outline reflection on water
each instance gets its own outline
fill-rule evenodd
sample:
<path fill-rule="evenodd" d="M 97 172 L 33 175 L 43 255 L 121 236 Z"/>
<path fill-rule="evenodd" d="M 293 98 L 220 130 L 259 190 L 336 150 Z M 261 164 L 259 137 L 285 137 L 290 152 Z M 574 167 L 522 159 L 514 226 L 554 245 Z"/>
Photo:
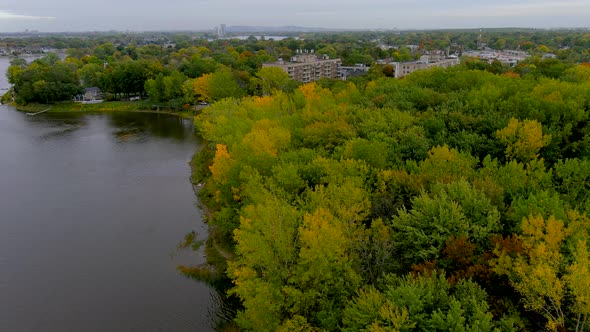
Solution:
<path fill-rule="evenodd" d="M 43 141 L 48 140 L 55 138 L 62 138 L 72 133 L 80 128 L 81 127 L 65 127 L 67 128 L 62 128 L 48 132 L 39 136 L 39 139 Z"/>
<path fill-rule="evenodd" d="M 203 249 L 174 253 L 179 242 L 187 232 L 195 231 L 198 240 L 206 240 L 207 230 L 190 183 L 188 162 L 200 142 L 193 136 L 192 122 L 160 114 L 126 113 L 93 114 L 47 113 L 31 116 L 0 106 L 0 241 L 0 331 L 212 331 L 217 319 L 231 314 L 226 307 L 225 295 L 206 284 L 182 276 L 176 270 L 177 265 L 193 265 L 205 262 Z"/>
<path fill-rule="evenodd" d="M 129 130 L 139 130 L 147 132 L 150 135 L 165 138 L 169 138 L 179 140 L 184 140 L 186 136 L 192 133 L 192 125 L 186 126 L 187 121 L 181 118 L 163 114 L 150 114 L 150 116 L 144 117 L 139 117 L 133 116 L 137 113 L 127 113 L 122 112 L 118 113 L 113 113 L 109 119 L 112 127 L 119 128 L 125 128 Z"/>
<path fill-rule="evenodd" d="M 140 138 L 138 134 L 140 133 L 140 130 L 133 128 L 129 129 L 124 129 L 116 131 L 114 134 L 117 139 L 123 141 L 128 141 L 131 139 L 138 139 Z"/>

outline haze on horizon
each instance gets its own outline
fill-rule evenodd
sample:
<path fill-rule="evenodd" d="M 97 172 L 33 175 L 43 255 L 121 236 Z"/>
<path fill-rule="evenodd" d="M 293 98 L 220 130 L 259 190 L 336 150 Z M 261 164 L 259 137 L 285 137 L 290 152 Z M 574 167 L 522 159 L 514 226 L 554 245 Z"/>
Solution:
<path fill-rule="evenodd" d="M 421 29 L 517 27 L 545 28 L 560 27 L 589 27 L 590 5 L 587 0 L 521 0 L 517 1 L 499 0 L 494 2 L 479 0 L 429 0 L 415 1 L 407 0 L 325 1 L 306 0 L 283 2 L 264 0 L 171 0 L 159 3 L 136 0 L 117 1 L 113 0 L 74 2 L 63 0 L 5 0 L 0 5 L 0 32 L 19 32 L 27 29 L 45 32 L 126 30 L 137 31 L 172 30 L 205 30 L 221 24 L 277 27 L 282 26 L 298 26 L 343 29 Z"/>

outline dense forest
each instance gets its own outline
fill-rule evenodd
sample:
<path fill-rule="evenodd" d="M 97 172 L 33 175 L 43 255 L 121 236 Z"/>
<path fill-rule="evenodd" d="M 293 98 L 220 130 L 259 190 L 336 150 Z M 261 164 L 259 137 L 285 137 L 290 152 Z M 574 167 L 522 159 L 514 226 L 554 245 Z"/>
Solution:
<path fill-rule="evenodd" d="M 240 299 L 242 306 L 235 320 L 240 329 L 255 331 L 524 331 L 532 330 L 579 331 L 590 330 L 590 64 L 590 35 L 582 33 L 552 33 L 501 31 L 488 33 L 488 42 L 502 48 L 523 47 L 534 55 L 514 67 L 463 57 L 461 66 L 415 72 L 402 79 L 390 78 L 384 66 L 374 65 L 367 75 L 346 81 L 324 80 L 303 85 L 291 81 L 283 72 L 261 67 L 261 63 L 290 55 L 298 48 L 311 48 L 343 58 L 344 63 L 372 62 L 380 58 L 408 57 L 404 47 L 383 50 L 377 44 L 419 44 L 421 49 L 448 47 L 454 43 L 477 43 L 477 31 L 466 33 L 444 32 L 415 32 L 382 36 L 367 32 L 362 42 L 357 34 L 306 35 L 304 39 L 195 41 L 187 38 L 170 50 L 156 45 L 139 46 L 104 43 L 67 51 L 65 61 L 53 56 L 30 63 L 14 62 L 8 73 L 18 103 L 61 101 L 57 92 L 96 85 L 116 98 L 138 95 L 173 106 L 210 102 L 195 118 L 195 126 L 207 144 L 196 157 L 195 180 L 205 183 L 199 195 L 211 212 L 210 225 L 214 239 L 235 251 L 225 270 L 234 285 L 228 293 Z M 541 53 L 553 51 L 558 59 L 541 59 Z"/>
<path fill-rule="evenodd" d="M 590 66 L 580 65 L 566 70 L 558 80 L 540 75 L 497 74 L 465 67 L 417 72 L 402 80 L 382 78 L 362 84 L 341 81 L 306 84 L 290 94 L 277 90 L 271 95 L 222 100 L 205 109 L 194 122 L 211 147 L 203 152 L 212 158 L 202 198 L 216 209 L 211 222 L 220 236 L 234 243 L 237 258 L 229 263 L 228 274 L 236 286 L 230 291 L 242 300 L 244 308 L 237 317 L 238 325 L 247 330 L 286 330 L 400 331 L 413 329 L 431 331 L 554 330 L 588 330 L 590 266 L 588 246 L 590 199 L 590 125 L 588 121 L 590 101 Z"/>

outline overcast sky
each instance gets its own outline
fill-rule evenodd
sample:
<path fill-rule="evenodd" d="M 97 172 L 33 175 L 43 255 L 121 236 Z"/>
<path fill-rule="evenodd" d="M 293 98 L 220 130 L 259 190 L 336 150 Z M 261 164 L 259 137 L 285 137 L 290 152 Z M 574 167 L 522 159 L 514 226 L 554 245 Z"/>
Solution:
<path fill-rule="evenodd" d="M 154 30 L 199 30 L 208 29 L 223 23 L 227 25 L 274 26 L 293 25 L 311 27 L 362 29 L 382 28 L 389 29 L 397 28 L 402 29 L 521 27 L 547 28 L 554 27 L 590 27 L 590 0 L 512 0 L 485 1 L 481 0 L 426 0 L 422 1 L 400 0 L 304 0 L 290 1 L 268 0 L 169 0 L 158 2 L 150 0 L 97 0 L 93 1 L 79 0 L 0 0 L 0 32 L 22 31 L 26 29 L 46 32 L 65 31 L 90 31 L 123 30 L 139 31 Z"/>

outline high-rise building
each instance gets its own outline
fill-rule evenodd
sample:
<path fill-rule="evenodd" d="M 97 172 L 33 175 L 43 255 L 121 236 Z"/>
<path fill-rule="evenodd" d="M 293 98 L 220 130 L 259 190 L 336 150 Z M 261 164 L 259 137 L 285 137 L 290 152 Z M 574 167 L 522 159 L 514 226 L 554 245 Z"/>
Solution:
<path fill-rule="evenodd" d="M 226 26 L 225 24 L 221 24 L 221 25 L 217 27 L 217 36 L 220 38 L 222 38 L 226 36 Z"/>

